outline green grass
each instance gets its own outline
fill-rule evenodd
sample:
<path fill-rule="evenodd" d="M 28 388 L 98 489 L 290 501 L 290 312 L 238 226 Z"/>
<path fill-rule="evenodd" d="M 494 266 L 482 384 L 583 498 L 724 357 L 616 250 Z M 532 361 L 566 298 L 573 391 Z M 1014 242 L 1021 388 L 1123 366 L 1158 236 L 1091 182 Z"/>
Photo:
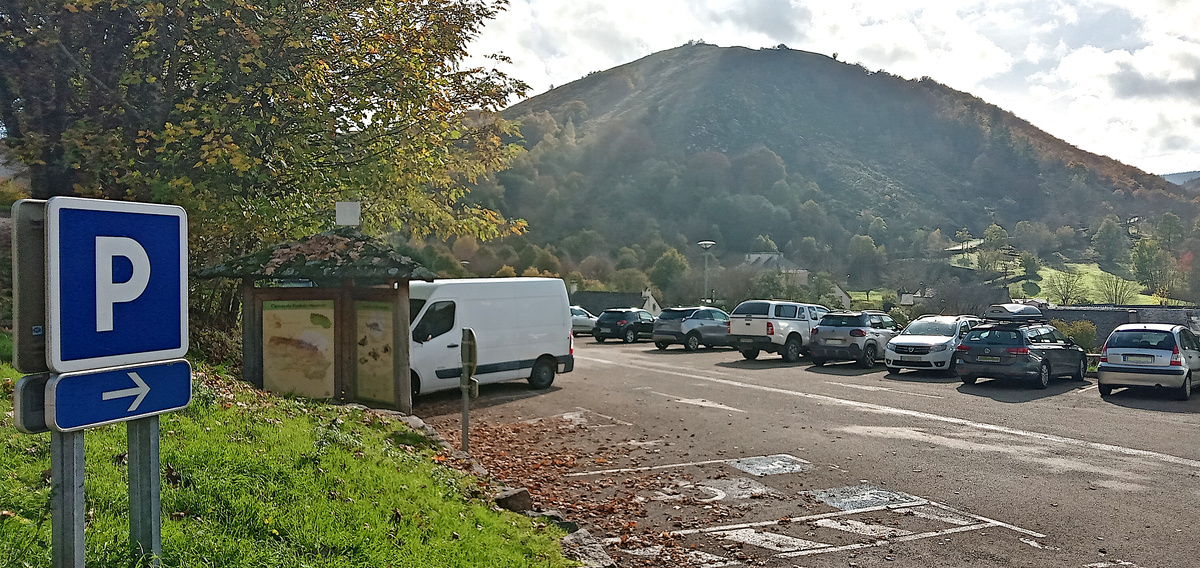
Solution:
<path fill-rule="evenodd" d="M 192 407 L 160 417 L 163 566 L 280 567 L 573 566 L 562 557 L 558 542 L 562 531 L 535 526 L 533 519 L 500 510 L 488 502 L 481 482 L 439 463 L 438 446 L 404 425 L 363 411 L 265 395 L 231 379 L 210 376 L 198 364 Z M 50 562 L 49 481 L 49 434 L 30 435 L 16 432 L 10 417 L 0 423 L 0 567 L 48 566 Z M 86 432 L 86 556 L 88 567 L 129 567 L 127 479 L 125 425 L 118 424 Z M 10 410 L 16 371 L 0 363 L 0 417 Z"/>
<path fill-rule="evenodd" d="M 1097 263 L 1069 263 L 1064 266 L 1076 274 L 1082 274 L 1084 278 L 1084 283 L 1089 289 L 1088 297 L 1091 302 L 1101 302 L 1099 295 L 1096 291 L 1100 286 L 1100 279 L 1108 273 L 1102 270 Z M 1042 287 L 1041 296 L 1045 296 L 1045 284 L 1050 277 L 1065 272 L 1053 268 L 1043 267 L 1037 272 L 1041 279 L 1039 283 Z M 1130 304 L 1135 305 L 1159 305 L 1159 299 L 1153 296 L 1139 293 L 1135 295 Z M 1142 289 L 1141 285 L 1132 281 L 1128 281 L 1137 289 Z"/>

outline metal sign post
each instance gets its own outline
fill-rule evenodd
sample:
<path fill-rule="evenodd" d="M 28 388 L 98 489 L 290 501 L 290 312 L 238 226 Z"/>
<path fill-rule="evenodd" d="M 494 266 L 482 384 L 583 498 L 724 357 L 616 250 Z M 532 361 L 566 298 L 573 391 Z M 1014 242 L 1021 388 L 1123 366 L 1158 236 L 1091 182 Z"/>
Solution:
<path fill-rule="evenodd" d="M 84 430 L 106 424 L 127 421 L 129 453 L 130 541 L 137 564 L 161 565 L 161 521 L 158 414 L 187 407 L 191 398 L 191 368 L 182 357 L 188 350 L 187 275 L 187 222 L 185 210 L 175 206 L 61 197 L 45 201 L 22 200 L 13 205 L 14 365 L 29 375 L 19 381 L 14 392 L 14 416 L 18 429 L 29 434 L 50 431 L 52 471 L 52 567 L 57 568 L 84 568 L 85 484 Z"/>
<path fill-rule="evenodd" d="M 478 362 L 476 336 L 472 328 L 463 328 L 461 346 L 462 372 L 460 376 L 460 387 L 462 394 L 462 416 L 461 449 L 465 452 L 469 451 L 468 437 L 469 429 L 469 418 L 470 398 L 474 392 L 477 397 L 478 389 L 478 380 L 473 378 Z"/>

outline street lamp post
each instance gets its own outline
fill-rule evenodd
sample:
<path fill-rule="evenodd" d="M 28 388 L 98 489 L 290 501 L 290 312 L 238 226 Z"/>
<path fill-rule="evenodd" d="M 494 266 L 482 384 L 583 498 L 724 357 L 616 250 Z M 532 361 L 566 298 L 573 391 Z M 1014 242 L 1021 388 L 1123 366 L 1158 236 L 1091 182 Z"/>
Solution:
<path fill-rule="evenodd" d="M 702 294 L 701 302 L 703 303 L 704 299 L 704 295 L 708 294 L 708 250 L 716 244 L 715 241 L 709 240 L 702 240 L 695 243 L 704 250 L 704 287 Z M 712 299 L 710 296 L 708 304 L 712 304 Z"/>

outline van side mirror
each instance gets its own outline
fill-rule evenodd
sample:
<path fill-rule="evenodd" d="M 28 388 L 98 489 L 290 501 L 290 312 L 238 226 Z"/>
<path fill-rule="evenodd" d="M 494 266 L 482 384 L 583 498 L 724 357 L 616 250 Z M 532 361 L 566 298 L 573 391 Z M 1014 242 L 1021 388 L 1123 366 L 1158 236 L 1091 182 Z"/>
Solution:
<path fill-rule="evenodd" d="M 427 327 L 422 323 L 416 326 L 412 333 L 412 341 L 416 343 L 423 343 L 428 336 Z"/>

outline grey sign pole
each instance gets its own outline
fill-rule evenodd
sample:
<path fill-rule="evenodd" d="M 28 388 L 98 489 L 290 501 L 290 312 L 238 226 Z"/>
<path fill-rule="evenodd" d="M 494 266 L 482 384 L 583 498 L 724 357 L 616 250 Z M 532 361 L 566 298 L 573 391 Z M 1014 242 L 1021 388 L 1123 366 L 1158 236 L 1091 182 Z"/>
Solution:
<path fill-rule="evenodd" d="M 469 451 L 469 418 L 470 398 L 473 390 L 477 393 L 478 381 L 472 378 L 476 368 L 478 359 L 477 352 L 476 336 L 472 328 L 462 328 L 461 350 L 462 372 L 460 378 L 460 387 L 462 395 L 462 418 L 461 449 L 464 453 Z"/>
<path fill-rule="evenodd" d="M 84 568 L 84 538 L 85 516 L 84 473 L 85 468 L 84 431 L 66 433 L 51 431 L 52 494 L 51 517 L 52 540 L 51 547 L 53 568 Z"/>
<path fill-rule="evenodd" d="M 159 419 L 157 415 L 127 422 L 129 477 L 128 489 L 130 512 L 130 540 L 135 561 L 146 562 L 138 565 L 161 566 L 161 515 L 160 494 L 161 486 L 159 450 Z"/>

